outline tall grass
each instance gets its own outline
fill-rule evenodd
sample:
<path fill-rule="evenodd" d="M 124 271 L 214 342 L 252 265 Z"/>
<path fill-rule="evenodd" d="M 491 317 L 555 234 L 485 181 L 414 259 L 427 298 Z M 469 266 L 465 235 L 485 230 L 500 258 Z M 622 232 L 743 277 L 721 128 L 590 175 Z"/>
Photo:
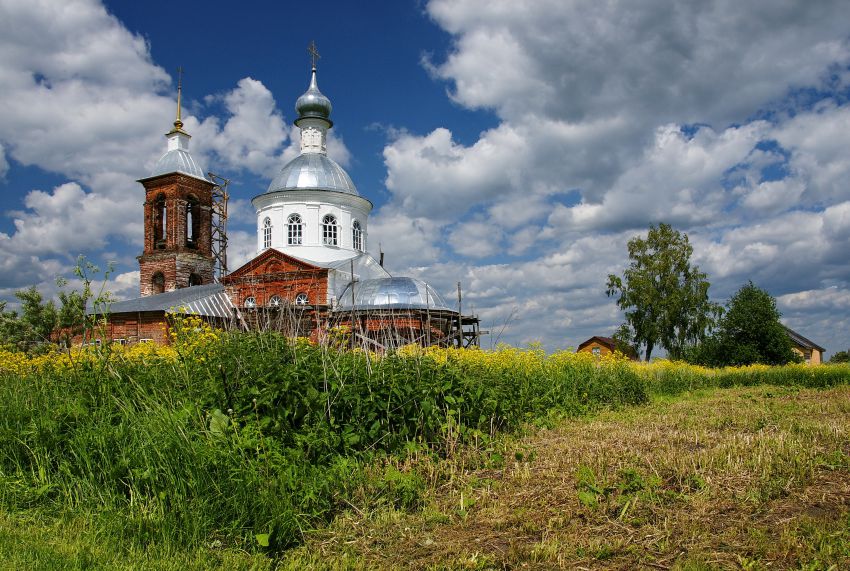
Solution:
<path fill-rule="evenodd" d="M 624 406 L 645 403 L 652 392 L 670 394 L 702 387 L 762 383 L 826 386 L 847 381 L 849 368 L 832 367 L 713 371 L 672 364 L 649 366 L 564 352 L 548 356 L 541 351 L 503 348 L 494 352 L 408 349 L 384 356 L 314 345 L 268 332 L 251 334 L 215 333 L 198 322 L 177 323 L 173 348 L 114 348 L 31 358 L 0 352 L 0 507 L 10 512 L 33 509 L 62 513 L 93 513 L 106 528 L 138 543 L 188 545 L 212 539 L 231 545 L 280 549 L 300 541 L 303 531 L 325 522 L 368 490 L 372 501 L 413 507 L 423 484 L 418 476 L 398 471 L 392 464 L 412 451 L 445 456 L 463 442 L 481 442 L 553 412 L 574 415 L 605 406 Z"/>

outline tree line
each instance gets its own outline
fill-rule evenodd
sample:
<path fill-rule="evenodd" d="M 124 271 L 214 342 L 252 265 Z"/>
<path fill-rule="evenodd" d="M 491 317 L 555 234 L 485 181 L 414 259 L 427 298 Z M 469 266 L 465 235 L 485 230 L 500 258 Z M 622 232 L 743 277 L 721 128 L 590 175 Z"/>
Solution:
<path fill-rule="evenodd" d="M 778 365 L 801 361 L 800 355 L 793 351 L 788 332 L 781 322 L 775 299 L 765 290 L 748 281 L 722 306 L 710 300 L 708 276 L 690 261 L 694 250 L 687 235 L 663 223 L 650 227 L 647 235 L 632 238 L 627 245 L 630 263 L 621 276 L 610 274 L 607 280 L 606 295 L 616 298 L 617 305 L 624 313 L 625 321 L 614 335 L 618 342 L 644 353 L 647 362 L 657 347 L 665 348 L 670 358 L 710 366 L 734 366 L 758 363 Z"/>
<path fill-rule="evenodd" d="M 57 278 L 56 283 L 58 287 L 58 302 L 44 297 L 34 286 L 15 292 L 15 297 L 20 301 L 20 308 L 16 310 L 7 310 L 7 302 L 0 299 L 0 346 L 27 352 L 40 352 L 56 345 L 70 347 L 73 338 L 94 327 L 96 321 L 94 317 L 87 315 L 87 308 L 107 308 L 112 296 L 106 289 L 107 280 L 112 270 L 111 264 L 107 269 L 99 286 L 93 289 L 93 277 L 100 272 L 100 269 L 80 256 L 74 269 L 74 274 L 82 284 L 81 290 L 65 290 L 69 282 L 64 278 Z"/>

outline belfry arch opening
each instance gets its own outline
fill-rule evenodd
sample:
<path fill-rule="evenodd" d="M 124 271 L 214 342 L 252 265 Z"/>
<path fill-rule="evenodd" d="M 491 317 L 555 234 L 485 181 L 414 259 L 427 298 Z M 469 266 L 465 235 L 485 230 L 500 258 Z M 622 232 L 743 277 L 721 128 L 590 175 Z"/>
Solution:
<path fill-rule="evenodd" d="M 154 202 L 154 214 L 152 218 L 153 229 L 153 236 L 155 248 L 162 249 L 166 248 L 167 226 L 167 209 L 165 195 L 159 194 Z"/>
<path fill-rule="evenodd" d="M 186 205 L 186 246 L 192 248 L 197 248 L 200 232 L 200 204 L 197 198 L 190 195 L 187 200 Z"/>

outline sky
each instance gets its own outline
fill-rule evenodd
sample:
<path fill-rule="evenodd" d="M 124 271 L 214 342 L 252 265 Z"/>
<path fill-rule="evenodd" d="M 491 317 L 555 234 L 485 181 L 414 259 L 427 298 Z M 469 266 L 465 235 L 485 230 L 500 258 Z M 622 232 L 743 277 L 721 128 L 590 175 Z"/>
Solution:
<path fill-rule="evenodd" d="M 103 268 L 115 263 L 106 285 L 119 300 L 138 296 L 138 256 L 142 248 L 142 179 L 165 150 L 165 136 L 175 115 L 177 67 L 184 68 L 184 128 L 192 135 L 191 153 L 204 168 L 230 180 L 229 261 L 233 267 L 256 254 L 255 217 L 250 201 L 299 150 L 293 105 L 309 83 L 308 43 L 314 40 L 319 49 L 318 82 L 334 105 L 329 154 L 347 169 L 361 194 L 375 204 L 369 221 L 368 248 L 376 256 L 380 246 L 392 274 L 420 276 L 454 301 L 457 281 L 462 282 L 464 312 L 474 311 L 490 333 L 481 345 L 542 343 L 549 351 L 574 346 L 593 335 L 611 335 L 623 316 L 605 292 L 606 276 L 626 268 L 628 240 L 662 221 L 687 234 L 694 248 L 692 262 L 709 275 L 711 297 L 722 304 L 749 279 L 775 296 L 784 323 L 832 352 L 850 348 L 850 7 L 844 1 L 627 0 L 377 0 L 369 2 L 129 2 L 90 0 L 0 0 L 0 300 L 32 284 L 51 297 L 57 276 L 70 276 L 79 254 Z"/>

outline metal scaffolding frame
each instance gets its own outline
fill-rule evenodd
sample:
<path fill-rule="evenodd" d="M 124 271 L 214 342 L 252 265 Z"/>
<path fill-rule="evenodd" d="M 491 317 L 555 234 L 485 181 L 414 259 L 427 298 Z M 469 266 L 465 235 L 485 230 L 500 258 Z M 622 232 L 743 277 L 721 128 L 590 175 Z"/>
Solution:
<path fill-rule="evenodd" d="M 212 211 L 211 228 L 212 250 L 214 258 L 214 273 L 217 281 L 228 274 L 227 260 L 227 245 L 228 241 L 226 229 L 228 214 L 227 208 L 229 197 L 227 190 L 230 181 L 209 171 L 208 176 L 215 185 L 212 190 Z"/>

